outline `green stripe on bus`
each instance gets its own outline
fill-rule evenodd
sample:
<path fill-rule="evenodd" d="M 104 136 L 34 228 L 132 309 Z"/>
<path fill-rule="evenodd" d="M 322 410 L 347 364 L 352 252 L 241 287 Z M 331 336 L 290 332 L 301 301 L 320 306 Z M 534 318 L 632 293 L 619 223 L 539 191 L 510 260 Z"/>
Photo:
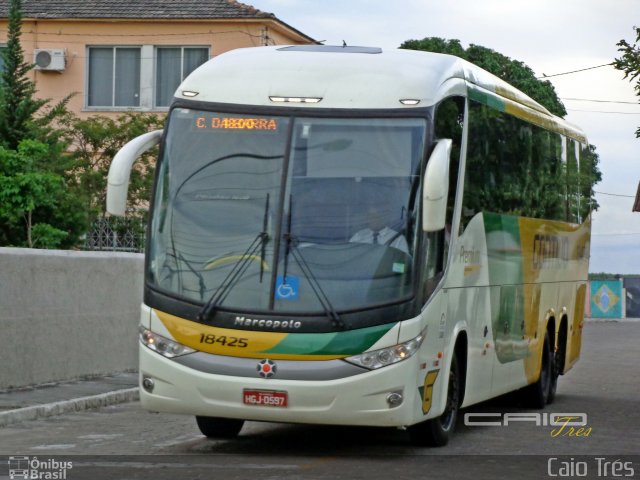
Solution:
<path fill-rule="evenodd" d="M 382 325 L 343 332 L 300 334 L 294 333 L 290 334 L 274 347 L 260 353 L 271 354 L 325 355 L 353 355 L 361 353 L 367 350 L 388 332 L 396 323 Z"/>
<path fill-rule="evenodd" d="M 523 257 L 519 217 L 484 212 L 484 221 L 488 255 L 489 277 L 493 292 L 491 296 L 492 324 L 497 357 L 501 364 L 522 359 L 529 353 L 523 340 L 525 332 Z"/>
<path fill-rule="evenodd" d="M 469 98 L 473 100 L 488 106 L 499 111 L 504 112 L 505 110 L 505 103 L 498 97 L 494 94 L 490 94 L 479 90 L 474 88 L 469 88 L 468 92 Z"/>

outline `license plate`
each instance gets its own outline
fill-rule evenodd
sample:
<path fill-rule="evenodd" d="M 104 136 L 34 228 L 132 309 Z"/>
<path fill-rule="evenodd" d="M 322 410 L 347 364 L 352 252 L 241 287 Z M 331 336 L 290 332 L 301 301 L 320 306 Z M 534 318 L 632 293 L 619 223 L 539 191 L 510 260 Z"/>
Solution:
<path fill-rule="evenodd" d="M 243 403 L 247 405 L 257 406 L 276 407 L 283 408 L 288 406 L 288 393 L 285 391 L 259 390 L 243 390 Z"/>

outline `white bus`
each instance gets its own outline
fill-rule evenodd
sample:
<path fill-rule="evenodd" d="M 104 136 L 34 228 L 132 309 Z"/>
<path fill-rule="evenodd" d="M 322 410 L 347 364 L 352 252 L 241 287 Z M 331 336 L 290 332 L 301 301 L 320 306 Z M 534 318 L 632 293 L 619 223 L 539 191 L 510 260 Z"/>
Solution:
<path fill-rule="evenodd" d="M 311 45 L 241 49 L 218 56 L 193 72 L 177 89 L 164 131 L 147 133 L 126 145 L 114 159 L 109 175 L 108 211 L 123 216 L 130 168 L 139 154 L 160 143 L 146 252 L 145 283 L 140 330 L 141 403 L 147 410 L 195 415 L 201 432 L 208 437 L 235 437 L 246 420 L 406 428 L 415 444 L 445 445 L 454 429 L 459 409 L 520 388 L 531 407 L 542 407 L 554 398 L 558 375 L 566 373 L 579 357 L 587 278 L 590 234 L 588 166 L 591 159 L 584 134 L 498 78 L 457 57 L 413 51 Z"/>

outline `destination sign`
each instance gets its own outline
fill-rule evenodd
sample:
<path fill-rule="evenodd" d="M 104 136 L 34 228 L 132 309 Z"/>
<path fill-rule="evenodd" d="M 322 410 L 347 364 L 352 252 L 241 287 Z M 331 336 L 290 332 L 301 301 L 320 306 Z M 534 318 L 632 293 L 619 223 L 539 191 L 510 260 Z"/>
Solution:
<path fill-rule="evenodd" d="M 276 119 L 270 118 L 257 118 L 235 117 L 218 117 L 200 116 L 195 119 L 195 127 L 200 130 L 246 130 L 269 131 L 277 131 L 278 127 L 278 123 Z"/>

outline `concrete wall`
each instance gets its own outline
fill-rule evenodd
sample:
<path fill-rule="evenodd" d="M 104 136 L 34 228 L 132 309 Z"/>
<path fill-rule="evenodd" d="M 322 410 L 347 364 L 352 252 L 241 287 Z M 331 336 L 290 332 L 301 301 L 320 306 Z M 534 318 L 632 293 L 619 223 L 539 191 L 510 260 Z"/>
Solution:
<path fill-rule="evenodd" d="M 0 248 L 0 389 L 78 378 L 85 376 L 118 372 L 137 368 L 137 330 L 143 283 L 143 255 L 106 252 L 81 252 Z"/>

